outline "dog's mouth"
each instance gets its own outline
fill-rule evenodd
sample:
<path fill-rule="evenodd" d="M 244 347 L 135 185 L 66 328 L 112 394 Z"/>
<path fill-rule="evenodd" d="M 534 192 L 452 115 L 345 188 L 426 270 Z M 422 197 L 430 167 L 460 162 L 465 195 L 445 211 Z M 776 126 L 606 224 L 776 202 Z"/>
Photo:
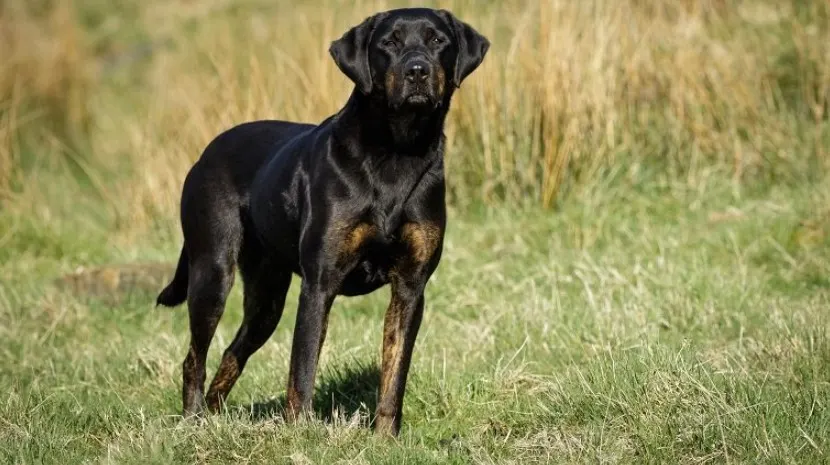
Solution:
<path fill-rule="evenodd" d="M 425 93 L 416 92 L 407 96 L 405 100 L 407 104 L 417 105 L 415 106 L 427 105 L 431 103 L 431 97 Z"/>
<path fill-rule="evenodd" d="M 436 87 L 433 82 L 414 83 L 402 82 L 399 86 L 387 87 L 387 100 L 390 107 L 396 110 L 402 110 L 407 109 L 419 111 L 424 111 L 436 108 L 441 103 L 441 98 Z"/>
<path fill-rule="evenodd" d="M 390 107 L 395 110 L 401 110 L 406 109 L 422 111 L 423 110 L 431 110 L 437 107 L 438 103 L 432 95 L 426 91 L 419 91 L 414 91 L 389 100 Z"/>

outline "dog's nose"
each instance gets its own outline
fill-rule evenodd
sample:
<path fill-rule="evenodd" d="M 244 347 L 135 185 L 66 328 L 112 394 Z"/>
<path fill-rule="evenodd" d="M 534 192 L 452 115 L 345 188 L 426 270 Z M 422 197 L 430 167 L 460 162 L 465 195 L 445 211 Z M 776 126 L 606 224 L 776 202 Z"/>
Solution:
<path fill-rule="evenodd" d="M 418 60 L 410 63 L 406 66 L 405 75 L 406 80 L 411 83 L 426 81 L 429 77 L 430 73 L 430 67 L 426 62 Z"/>

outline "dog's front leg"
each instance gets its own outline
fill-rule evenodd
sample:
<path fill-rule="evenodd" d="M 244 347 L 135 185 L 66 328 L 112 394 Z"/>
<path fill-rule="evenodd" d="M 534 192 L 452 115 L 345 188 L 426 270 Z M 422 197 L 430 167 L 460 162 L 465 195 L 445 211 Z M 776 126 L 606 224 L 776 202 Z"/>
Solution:
<path fill-rule="evenodd" d="M 415 342 L 422 318 L 424 306 L 424 283 L 413 283 L 396 277 L 392 282 L 392 297 L 385 316 L 383 340 L 380 396 L 375 423 L 376 431 L 381 434 L 396 436 L 400 430 L 403 400 L 410 363 Z"/>
<path fill-rule="evenodd" d="M 286 420 L 295 422 L 302 414 L 306 414 L 311 411 L 315 377 L 319 356 L 326 330 L 328 315 L 336 293 L 319 283 L 304 281 L 301 290 L 296 324 L 294 332 L 287 392 L 287 403 Z"/>

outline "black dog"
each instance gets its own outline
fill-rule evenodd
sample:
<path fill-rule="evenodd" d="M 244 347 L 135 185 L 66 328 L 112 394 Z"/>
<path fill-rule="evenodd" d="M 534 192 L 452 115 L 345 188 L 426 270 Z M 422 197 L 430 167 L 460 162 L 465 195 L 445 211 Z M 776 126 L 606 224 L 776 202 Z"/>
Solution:
<path fill-rule="evenodd" d="M 454 90 L 481 63 L 490 45 L 487 39 L 448 12 L 428 9 L 401 9 L 381 13 L 365 20 L 331 45 L 330 52 L 339 68 L 357 85 L 343 109 L 317 126 L 279 121 L 259 121 L 239 125 L 214 138 L 188 174 L 183 187 L 181 214 L 184 242 L 174 279 L 158 296 L 158 304 L 174 306 L 188 300 L 192 342 L 183 364 L 183 412 L 186 417 L 200 412 L 205 401 L 210 410 L 218 410 L 253 353 L 271 336 L 279 321 L 293 272 L 303 279 L 290 363 L 286 416 L 290 422 L 310 409 L 319 354 L 325 337 L 329 310 L 336 295 L 363 295 L 391 282 L 392 294 L 384 324 L 380 394 L 375 423 L 377 430 L 396 436 L 400 427 L 403 395 L 412 352 L 423 313 L 425 285 L 439 263 L 445 226 L 444 136 L 443 126 Z M 237 263 L 244 282 L 244 320 L 204 397 L 206 355 L 231 288 Z"/>

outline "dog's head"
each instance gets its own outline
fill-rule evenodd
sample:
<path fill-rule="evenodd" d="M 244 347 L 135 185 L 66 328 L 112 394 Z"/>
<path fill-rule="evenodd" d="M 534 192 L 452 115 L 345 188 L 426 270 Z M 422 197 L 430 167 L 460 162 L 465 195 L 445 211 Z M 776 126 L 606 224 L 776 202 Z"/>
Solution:
<path fill-rule="evenodd" d="M 377 14 L 365 20 L 332 43 L 330 52 L 339 68 L 355 83 L 358 90 L 366 95 L 375 95 L 383 97 L 391 108 L 396 109 L 404 107 L 438 107 L 450 93 L 453 87 L 458 87 L 464 79 L 478 67 L 489 48 L 489 41 L 470 26 L 446 11 L 421 8 L 393 10 Z"/>

